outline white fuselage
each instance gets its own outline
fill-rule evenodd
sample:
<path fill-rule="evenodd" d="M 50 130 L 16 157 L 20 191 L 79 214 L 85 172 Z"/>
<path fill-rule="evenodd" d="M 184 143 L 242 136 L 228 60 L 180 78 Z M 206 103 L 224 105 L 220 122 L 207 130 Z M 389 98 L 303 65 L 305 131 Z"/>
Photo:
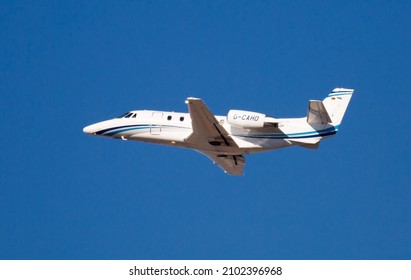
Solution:
<path fill-rule="evenodd" d="M 238 148 L 222 146 L 218 147 L 210 145 L 202 145 L 198 147 L 187 142 L 186 139 L 193 133 L 191 117 L 189 113 L 168 112 L 145 110 L 139 110 L 135 111 L 131 111 L 124 117 L 117 118 L 93 124 L 84 128 L 84 132 L 90 134 L 126 140 L 133 140 L 194 149 L 205 151 L 212 147 L 212 150 L 219 149 L 220 153 L 229 155 L 232 154 L 252 153 L 283 148 L 295 145 L 300 145 L 300 141 L 317 141 L 323 138 L 334 135 L 338 130 L 338 126 L 334 126 L 329 124 L 312 126 L 308 124 L 305 118 L 276 119 L 276 125 L 259 128 L 244 128 L 228 124 L 226 116 L 215 116 L 220 125 L 222 125 L 239 147 Z"/>

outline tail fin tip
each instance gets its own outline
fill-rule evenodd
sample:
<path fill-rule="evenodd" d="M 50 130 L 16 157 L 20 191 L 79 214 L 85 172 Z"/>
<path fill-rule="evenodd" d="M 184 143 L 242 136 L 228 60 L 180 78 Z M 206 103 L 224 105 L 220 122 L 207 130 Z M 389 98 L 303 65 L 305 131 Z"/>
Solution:
<path fill-rule="evenodd" d="M 340 88 L 335 88 L 323 101 L 326 110 L 330 117 L 333 124 L 338 125 L 341 123 L 353 93 L 354 93 L 354 89 Z"/>
<path fill-rule="evenodd" d="M 354 90 L 355 89 L 340 88 L 336 88 L 334 89 L 333 89 L 331 93 L 327 96 L 347 95 L 349 95 L 353 94 Z"/>

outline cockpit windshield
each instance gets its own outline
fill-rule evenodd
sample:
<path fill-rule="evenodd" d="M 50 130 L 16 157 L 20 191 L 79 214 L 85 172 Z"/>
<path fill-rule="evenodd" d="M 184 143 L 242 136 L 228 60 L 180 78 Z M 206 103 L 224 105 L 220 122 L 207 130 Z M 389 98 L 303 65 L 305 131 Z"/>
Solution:
<path fill-rule="evenodd" d="M 128 112 L 126 113 L 125 113 L 121 115 L 118 117 L 116 118 L 128 118 L 133 117 L 131 118 L 136 118 L 137 114 L 132 112 Z"/>
<path fill-rule="evenodd" d="M 118 118 L 123 118 L 131 112 L 127 112 L 117 117 Z"/>

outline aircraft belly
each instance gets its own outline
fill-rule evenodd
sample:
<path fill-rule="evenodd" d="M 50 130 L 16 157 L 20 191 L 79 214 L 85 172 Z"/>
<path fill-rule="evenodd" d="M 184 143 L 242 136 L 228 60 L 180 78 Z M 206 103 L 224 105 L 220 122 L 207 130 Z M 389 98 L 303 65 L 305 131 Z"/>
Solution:
<path fill-rule="evenodd" d="M 149 131 L 143 132 L 141 131 L 137 133 L 135 133 L 126 137 L 130 140 L 140 141 L 160 144 L 167 145 L 175 146 L 179 146 L 180 147 L 185 146 L 185 142 L 184 139 L 190 135 L 191 131 L 192 130 L 179 131 L 181 132 L 173 131 L 166 131 L 163 130 L 157 134 L 153 134 L 153 133 Z"/>

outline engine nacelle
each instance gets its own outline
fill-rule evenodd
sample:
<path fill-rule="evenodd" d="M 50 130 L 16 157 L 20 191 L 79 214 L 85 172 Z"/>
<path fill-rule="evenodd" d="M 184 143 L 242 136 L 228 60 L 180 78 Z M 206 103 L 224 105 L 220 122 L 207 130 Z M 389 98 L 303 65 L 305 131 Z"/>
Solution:
<path fill-rule="evenodd" d="M 227 122 L 231 125 L 239 127 L 248 128 L 260 128 L 264 127 L 264 124 L 266 116 L 267 115 L 263 114 L 249 111 L 233 110 L 229 110 L 227 118 Z"/>

